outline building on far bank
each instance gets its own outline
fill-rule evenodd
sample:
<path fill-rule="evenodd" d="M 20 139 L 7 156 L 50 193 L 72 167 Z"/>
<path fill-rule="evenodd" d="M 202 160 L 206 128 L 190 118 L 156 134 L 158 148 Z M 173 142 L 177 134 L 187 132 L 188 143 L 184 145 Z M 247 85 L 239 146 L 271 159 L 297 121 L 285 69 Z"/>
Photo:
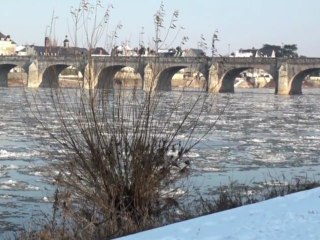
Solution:
<path fill-rule="evenodd" d="M 26 46 L 25 53 L 26 51 L 26 55 L 31 56 L 61 56 L 65 57 L 70 56 L 76 56 L 74 55 L 86 57 L 88 53 L 88 49 L 84 48 L 76 47 L 71 47 L 68 39 L 66 35 L 64 42 L 63 40 L 63 46 L 59 46 L 49 39 L 49 37 L 46 37 L 44 46 L 32 45 Z M 104 48 L 100 47 L 96 47 L 96 48 L 91 49 L 91 55 L 94 56 L 108 56 L 109 54 Z"/>
<path fill-rule="evenodd" d="M 240 73 L 235 79 L 235 87 L 254 87 L 258 88 L 267 86 L 273 79 L 272 75 L 266 72 L 262 69 L 257 69 L 251 68 L 253 69 L 248 69 Z M 231 53 L 230 57 L 253 58 L 275 58 L 276 56 L 276 49 L 275 49 L 271 47 L 267 48 L 263 48 L 259 49 L 254 48 L 250 49 L 240 49 L 237 51 L 233 53 Z"/>
<path fill-rule="evenodd" d="M 27 56 L 27 50 L 26 46 L 20 45 L 16 47 L 16 55 L 21 56 Z"/>
<path fill-rule="evenodd" d="M 276 56 L 276 52 L 277 50 L 273 48 L 262 48 L 258 50 L 255 57 L 273 58 L 277 57 Z"/>
<path fill-rule="evenodd" d="M 26 46 L 26 55 L 31 56 L 69 56 L 80 55 L 84 55 L 87 53 L 87 49 L 85 48 L 72 47 L 69 45 L 69 41 L 66 36 L 65 40 L 63 42 L 63 46 L 57 46 L 49 37 L 45 37 L 44 46 L 32 45 Z"/>
<path fill-rule="evenodd" d="M 91 50 L 91 56 L 108 56 L 109 54 L 105 49 L 101 47 L 98 47 Z"/>
<path fill-rule="evenodd" d="M 258 51 L 257 49 L 253 48 L 251 49 L 240 49 L 237 51 L 233 53 L 231 53 L 231 56 L 234 57 L 255 57 Z"/>
<path fill-rule="evenodd" d="M 233 53 L 231 53 L 230 57 L 254 57 L 271 58 L 275 58 L 276 56 L 276 49 L 270 48 L 265 48 L 257 49 L 254 48 L 250 49 L 240 49 L 237 51 Z"/>
<path fill-rule="evenodd" d="M 16 43 L 11 39 L 10 35 L 5 35 L 0 32 L 0 55 L 15 55 L 16 53 Z"/>

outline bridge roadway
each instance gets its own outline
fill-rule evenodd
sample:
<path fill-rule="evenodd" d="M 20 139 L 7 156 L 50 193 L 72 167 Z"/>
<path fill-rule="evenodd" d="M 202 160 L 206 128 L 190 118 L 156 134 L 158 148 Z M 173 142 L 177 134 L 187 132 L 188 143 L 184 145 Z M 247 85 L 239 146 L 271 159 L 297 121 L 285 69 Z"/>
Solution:
<path fill-rule="evenodd" d="M 124 67 L 130 67 L 140 74 L 143 84 L 143 90 L 162 90 L 167 91 L 171 90 L 171 80 L 174 74 L 184 68 L 190 68 L 203 74 L 206 79 L 208 92 L 234 92 L 234 82 L 236 77 L 242 72 L 249 69 L 262 69 L 271 75 L 275 82 L 275 94 L 302 94 L 302 83 L 307 75 L 315 71 L 320 70 L 320 58 L 246 58 L 224 57 L 211 58 L 207 57 L 134 57 L 118 56 L 114 57 L 108 56 L 93 56 L 89 59 L 85 56 L 69 57 L 53 56 L 41 57 L 27 56 L 0 56 L 0 86 L 8 86 L 8 74 L 11 69 L 17 66 L 22 67 L 27 74 L 27 87 L 47 87 L 59 85 L 58 76 L 63 70 L 69 66 L 74 66 L 84 75 L 84 87 L 89 88 L 113 88 L 113 83 L 115 74 Z"/>

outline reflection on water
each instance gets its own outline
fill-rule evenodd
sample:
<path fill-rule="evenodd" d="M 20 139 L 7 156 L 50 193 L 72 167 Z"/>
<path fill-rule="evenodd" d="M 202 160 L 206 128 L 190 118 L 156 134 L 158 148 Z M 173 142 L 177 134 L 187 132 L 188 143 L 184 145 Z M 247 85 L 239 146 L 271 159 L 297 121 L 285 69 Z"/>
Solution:
<path fill-rule="evenodd" d="M 320 106 L 318 102 L 320 90 L 316 89 L 310 89 L 304 90 L 304 95 L 298 96 L 282 96 L 274 95 L 272 89 L 255 89 L 253 90 L 243 90 L 231 95 L 223 94 L 218 95 L 217 105 L 224 106 L 229 99 L 230 106 L 218 122 L 214 130 L 187 156 L 191 161 L 193 169 L 188 183 L 196 189 L 204 192 L 217 186 L 236 180 L 243 183 L 258 184 L 274 177 L 285 175 L 289 178 L 293 176 L 306 176 L 317 179 L 320 168 L 319 160 L 320 134 Z M 0 88 L 0 216 L 0 233 L 17 230 L 21 225 L 26 224 L 32 217 L 47 211 L 50 207 L 51 195 L 54 189 L 50 184 L 50 175 L 46 170 L 44 160 L 48 157 L 47 152 L 41 144 L 41 140 L 44 136 L 41 127 L 26 117 L 27 111 L 24 95 L 24 89 L 18 88 Z M 217 119 L 217 115 L 205 115 L 201 119 L 198 135 Z M 168 100 L 173 98 L 179 93 L 175 92 L 168 92 L 164 99 Z M 202 93 L 196 92 L 188 92 L 184 101 Z M 181 135 L 177 137 L 183 140 L 185 136 Z M 31 125 L 33 131 L 29 131 Z"/>

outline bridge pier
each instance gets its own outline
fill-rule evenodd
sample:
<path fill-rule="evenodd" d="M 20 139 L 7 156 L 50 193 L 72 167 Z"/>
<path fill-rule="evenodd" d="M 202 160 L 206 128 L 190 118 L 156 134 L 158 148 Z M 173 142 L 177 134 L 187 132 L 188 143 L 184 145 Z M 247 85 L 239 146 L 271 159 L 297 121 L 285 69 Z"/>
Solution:
<path fill-rule="evenodd" d="M 28 72 L 28 84 L 27 86 L 31 88 L 38 88 L 40 86 L 42 78 L 42 73 L 40 77 L 39 75 L 38 62 L 39 61 L 35 60 L 29 65 Z"/>
<path fill-rule="evenodd" d="M 93 63 L 88 63 L 85 67 L 83 71 L 83 87 L 86 89 L 94 89 L 94 88 L 97 84 L 98 77 L 96 73 L 95 72 L 97 71 L 93 66 L 89 65 Z"/>
<path fill-rule="evenodd" d="M 0 68 L 0 87 L 7 87 L 8 85 L 8 71 L 7 71 L 2 68 Z"/>
<path fill-rule="evenodd" d="M 276 94 L 283 95 L 288 95 L 290 91 L 289 81 L 288 66 L 287 64 L 282 64 L 284 65 L 281 65 L 278 71 L 278 80 L 276 84 L 277 84 L 276 90 Z"/>
<path fill-rule="evenodd" d="M 221 86 L 219 70 L 219 65 L 217 64 L 212 64 L 210 68 L 209 67 L 208 82 L 208 90 L 209 92 L 218 93 L 220 89 Z"/>
<path fill-rule="evenodd" d="M 143 90 L 148 92 L 149 91 L 153 91 L 156 87 L 157 85 L 155 77 L 155 74 L 151 64 L 147 64 L 145 68 L 144 69 Z"/>
<path fill-rule="evenodd" d="M 234 80 L 235 76 L 228 74 L 226 74 L 223 68 L 223 63 L 219 62 L 215 62 L 217 63 L 212 64 L 209 70 L 208 83 L 209 86 L 208 89 L 209 92 L 218 93 L 234 93 Z"/>

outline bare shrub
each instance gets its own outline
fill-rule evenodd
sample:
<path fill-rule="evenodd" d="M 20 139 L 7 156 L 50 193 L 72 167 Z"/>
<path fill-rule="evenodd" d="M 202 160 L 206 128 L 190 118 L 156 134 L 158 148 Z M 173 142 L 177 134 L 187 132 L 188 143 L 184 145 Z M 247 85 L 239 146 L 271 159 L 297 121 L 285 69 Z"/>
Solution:
<path fill-rule="evenodd" d="M 58 190 L 55 195 L 52 219 L 43 229 L 31 234 L 30 238 L 52 239 L 56 236 L 67 239 L 98 239 L 111 238 L 165 224 L 180 216 L 175 213 L 175 209 L 180 209 L 177 197 L 179 186 L 176 181 L 188 171 L 190 161 L 185 161 L 184 156 L 211 131 L 227 106 L 216 108 L 215 95 L 200 92 L 192 94 L 183 91 L 168 96 L 166 92 L 153 91 L 161 58 L 155 55 L 153 67 L 154 75 L 151 81 L 151 87 L 146 91 L 117 89 L 111 90 L 95 88 L 96 84 L 92 77 L 93 63 L 90 51 L 101 34 L 99 24 L 90 35 L 87 30 L 89 44 L 87 73 L 82 80 L 85 84 L 76 89 L 51 88 L 48 96 L 46 91 L 40 90 L 29 99 L 30 108 L 35 118 L 50 137 L 46 142 L 50 142 L 51 150 L 54 154 L 49 163 Z M 204 129 L 199 123 L 202 117 L 216 110 L 217 119 Z M 75 16 L 77 30 L 80 17 Z M 52 100 L 47 103 L 48 97 Z"/>
<path fill-rule="evenodd" d="M 189 168 L 190 162 L 183 159 L 184 155 L 190 151 L 211 129 L 202 129 L 198 133 L 199 120 L 204 114 L 213 111 L 214 102 L 211 95 L 200 93 L 194 94 L 193 99 L 183 93 L 179 93 L 176 99 L 166 99 L 166 93 L 118 90 L 111 93 L 105 90 L 91 89 L 87 90 L 81 89 L 74 90 L 52 89 L 51 95 L 52 101 L 44 110 L 40 108 L 42 99 L 40 94 L 34 97 L 37 119 L 55 141 L 53 145 L 57 150 L 55 160 L 51 162 L 52 170 L 59 173 L 55 177 L 56 183 L 61 192 L 58 196 L 60 210 L 73 219 L 77 229 L 83 229 L 76 234 L 84 238 L 92 234 L 98 237 L 107 236 L 115 236 L 156 226 L 160 223 L 171 221 L 164 218 L 164 212 L 173 207 L 178 207 L 178 201 L 174 198 L 177 188 L 174 183 Z M 48 115 L 53 115 L 54 123 L 47 122 Z M 218 119 L 223 110 L 221 108 L 216 115 Z"/>

